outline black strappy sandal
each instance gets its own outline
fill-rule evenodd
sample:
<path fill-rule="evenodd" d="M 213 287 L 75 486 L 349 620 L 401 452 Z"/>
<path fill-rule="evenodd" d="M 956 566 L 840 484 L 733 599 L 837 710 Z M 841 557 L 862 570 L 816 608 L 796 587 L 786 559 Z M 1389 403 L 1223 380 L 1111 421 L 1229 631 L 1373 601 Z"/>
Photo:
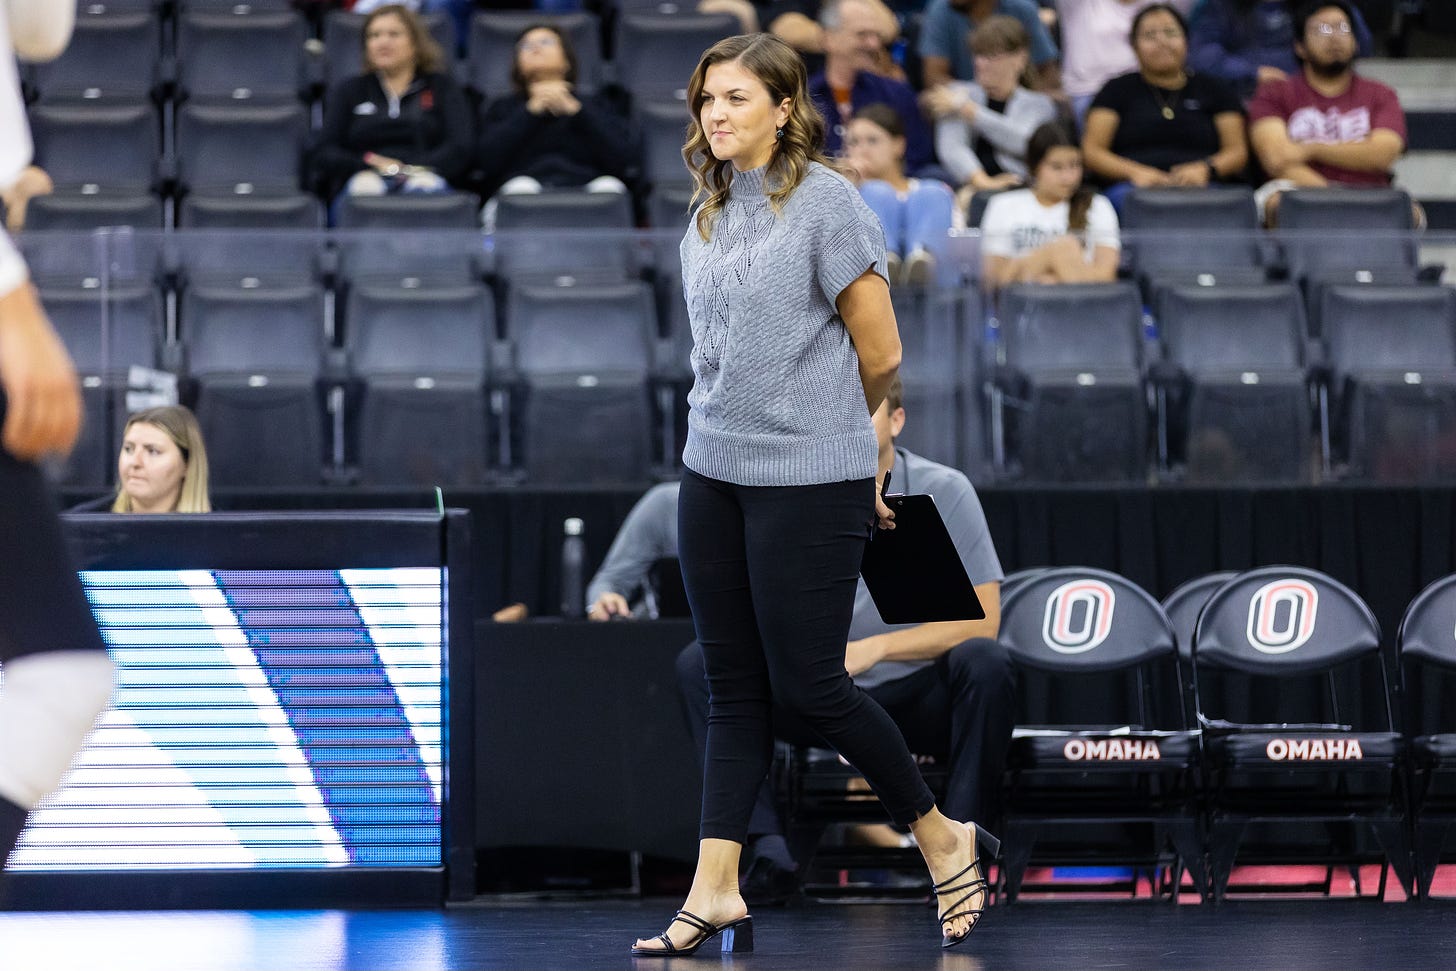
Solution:
<path fill-rule="evenodd" d="M 943 930 L 942 948 L 951 948 L 965 941 L 975 929 L 985 908 L 990 902 L 990 890 L 981 861 L 980 849 L 984 847 L 988 854 L 988 859 L 993 860 L 999 855 L 1000 840 L 976 826 L 972 845 L 973 861 L 955 875 L 933 886 L 933 891 L 937 896 L 965 890 L 963 895 L 942 910 L 939 918 L 943 929 L 953 921 L 962 917 L 970 919 L 970 926 L 964 934 L 954 938 Z M 981 906 L 958 909 L 968 901 L 975 897 L 978 892 L 983 896 Z M 955 883 L 974 871 L 975 876 L 963 883 Z"/>
<path fill-rule="evenodd" d="M 632 956 L 691 956 L 715 936 L 722 936 L 721 951 L 725 953 L 736 953 L 751 952 L 753 948 L 752 916 L 745 916 L 723 925 L 715 925 L 684 910 L 680 910 L 669 923 L 668 931 L 675 922 L 684 922 L 698 931 L 690 943 L 680 947 L 673 944 L 666 930 L 655 939 L 664 943 L 664 948 L 645 948 L 634 946 L 631 950 Z"/>

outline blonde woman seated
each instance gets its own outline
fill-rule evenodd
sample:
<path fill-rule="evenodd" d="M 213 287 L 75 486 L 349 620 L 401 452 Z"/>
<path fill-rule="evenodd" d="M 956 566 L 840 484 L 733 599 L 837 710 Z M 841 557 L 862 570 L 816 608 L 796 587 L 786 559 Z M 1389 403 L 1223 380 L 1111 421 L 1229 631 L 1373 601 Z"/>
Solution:
<path fill-rule="evenodd" d="M 1071 132 L 1059 122 L 1041 126 L 1028 141 L 1027 160 L 1032 179 L 1031 187 L 999 194 L 990 199 L 981 222 L 984 285 L 992 291 L 1013 283 L 1064 283 L 1111 282 L 1115 277 L 1120 255 L 1119 222 L 1109 201 L 1084 186 L 1081 150 Z"/>
<path fill-rule="evenodd" d="M 164 406 L 141 411 L 131 416 L 125 427 L 117 465 L 118 486 L 115 494 L 75 507 L 74 511 L 109 511 L 117 513 L 202 513 L 211 511 L 208 487 L 208 462 L 200 428 L 192 412 L 184 406 Z"/>

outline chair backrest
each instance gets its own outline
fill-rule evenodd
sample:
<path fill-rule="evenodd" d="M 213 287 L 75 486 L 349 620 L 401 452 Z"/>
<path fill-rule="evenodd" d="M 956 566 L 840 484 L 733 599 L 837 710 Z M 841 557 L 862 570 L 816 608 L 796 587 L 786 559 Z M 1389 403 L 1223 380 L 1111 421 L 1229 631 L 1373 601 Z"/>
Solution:
<path fill-rule="evenodd" d="M 1381 650 L 1380 628 L 1368 606 L 1356 593 L 1326 574 L 1303 567 L 1273 566 L 1247 571 L 1222 586 L 1210 596 L 1197 622 L 1193 642 L 1195 663 L 1260 675 L 1298 674 L 1326 670 L 1348 660 Z"/>
<path fill-rule="evenodd" d="M 471 22 L 466 84 L 489 99 L 499 97 L 511 92 L 511 70 L 515 55 L 514 45 L 519 34 L 528 27 L 539 24 L 554 25 L 567 37 L 577 57 L 578 70 L 577 87 L 584 92 L 592 92 L 600 85 L 603 69 L 601 24 L 596 15 L 590 12 L 550 13 L 527 11 L 481 11 L 476 13 Z"/>
<path fill-rule="evenodd" d="M 1178 645 L 1180 656 L 1186 661 L 1192 661 L 1192 642 L 1198 617 L 1211 595 L 1225 583 L 1238 575 L 1236 571 L 1223 571 L 1208 574 L 1189 580 L 1175 588 L 1162 602 L 1162 606 L 1171 623 Z"/>
<path fill-rule="evenodd" d="M 1130 580 L 1108 571 L 1076 566 L 1046 569 L 1017 582 L 1009 593 L 1003 590 L 1000 633 L 998 637 L 1018 660 L 1046 670 L 1067 672 L 1108 670 L 1129 667 L 1175 653 L 1174 635 L 1158 602 Z"/>
<path fill-rule="evenodd" d="M 58 188 L 94 185 L 104 188 L 149 189 L 156 178 L 156 167 L 161 154 L 161 135 L 155 110 L 146 101 L 128 102 L 64 102 L 36 105 L 30 117 L 37 163 L 45 169 Z"/>
<path fill-rule="evenodd" d="M 247 193 L 256 188 L 282 189 L 295 192 L 299 190 L 303 154 L 309 130 L 306 109 L 299 103 L 261 104 L 244 103 L 236 105 L 183 104 L 177 115 L 177 149 L 180 181 L 190 189 L 228 190 Z"/>
<path fill-rule="evenodd" d="M 643 138 L 644 177 L 654 185 L 686 183 L 691 178 L 681 154 L 685 139 L 685 129 L 691 123 L 683 101 L 674 100 L 641 102 L 636 106 L 636 115 L 641 125 Z"/>
<path fill-rule="evenodd" d="M 1417 242 L 1413 229 L 1411 198 L 1401 189 L 1383 189 L 1325 188 L 1282 193 L 1279 208 L 1279 236 L 1291 277 L 1298 279 L 1320 268 L 1413 265 L 1417 262 Z"/>
<path fill-rule="evenodd" d="M 1127 233 L 1124 239 L 1125 254 L 1139 274 L 1163 268 L 1185 270 L 1232 266 L 1256 266 L 1260 261 L 1257 213 L 1252 190 L 1245 187 L 1136 189 L 1129 193 L 1123 204 L 1121 226 Z"/>
<path fill-rule="evenodd" d="M 226 228 L 270 230 L 320 230 L 325 226 L 323 209 L 316 197 L 303 193 L 214 195 L 192 194 L 183 198 L 178 210 L 178 227 L 194 230 Z"/>
<path fill-rule="evenodd" d="M 91 11 L 88 4 L 79 4 L 71 38 L 64 52 L 52 61 L 34 65 L 31 76 L 32 83 L 43 99 L 72 98 L 144 97 L 150 95 L 157 82 L 157 66 L 161 59 L 161 29 L 158 17 L 147 11 Z"/>
<path fill-rule="evenodd" d="M 494 336 L 493 301 L 485 286 L 386 286 L 367 284 L 350 288 L 347 312 L 347 342 L 352 372 L 363 377 L 397 376 L 454 377 L 483 382 L 487 371 L 489 341 Z"/>
<path fill-rule="evenodd" d="M 673 13 L 669 14 L 629 12 L 622 15 L 617 24 L 615 45 L 617 82 L 631 94 L 634 100 L 685 101 L 687 81 L 704 51 L 720 40 L 741 32 L 740 21 L 732 14 Z"/>
<path fill-rule="evenodd" d="M 26 232 L 81 230 L 127 226 L 140 229 L 161 230 L 163 225 L 163 212 L 161 200 L 146 192 L 121 192 L 117 193 L 54 193 L 35 197 L 29 201 L 26 216 Z"/>
<path fill-rule="evenodd" d="M 477 229 L 478 198 L 468 193 L 446 192 L 438 193 L 374 196 L 346 196 L 339 212 L 338 225 L 340 229 Z"/>
<path fill-rule="evenodd" d="M 517 369 L 528 375 L 587 375 L 607 372 L 636 374 L 645 377 L 651 366 L 653 345 L 657 331 L 652 294 L 648 285 L 640 281 L 618 283 L 565 286 L 522 284 L 511 287 L 506 328 L 515 345 Z"/>
<path fill-rule="evenodd" d="M 1140 368 L 1141 356 L 1141 302 L 1135 285 L 1120 282 L 1111 284 L 1067 285 L 1020 284 L 1006 288 L 1000 295 L 998 311 L 1000 337 L 1007 363 L 1027 372 L 1042 369 L 1086 370 Z"/>
<path fill-rule="evenodd" d="M 77 370 L 84 378 L 125 375 L 130 366 L 156 367 L 162 334 L 160 301 L 151 286 L 131 284 L 99 288 L 41 286 L 39 294 L 47 314 L 70 354 Z"/>
<path fill-rule="evenodd" d="M 1412 736 L 1456 732 L 1456 706 L 1451 700 L 1456 689 L 1456 574 L 1432 582 L 1408 606 L 1401 623 L 1398 639 L 1405 689 L 1405 710 L 1407 731 Z"/>
<path fill-rule="evenodd" d="M 1456 290 L 1446 287 L 1383 287 L 1355 285 L 1326 287 L 1321 298 L 1321 325 L 1331 364 L 1343 373 L 1456 368 Z"/>
<path fill-rule="evenodd" d="M 328 84 L 334 84 L 364 72 L 362 52 L 363 42 L 363 26 L 368 15 L 344 10 L 330 10 L 325 16 L 322 28 L 322 35 L 325 78 Z M 446 55 L 447 62 L 453 58 L 456 46 L 455 27 L 450 15 L 443 10 L 417 11 L 432 37 Z"/>
<path fill-rule="evenodd" d="M 307 29 L 302 16 L 291 11 L 256 12 L 244 5 L 224 10 L 184 11 L 179 15 L 177 29 L 178 86 L 187 97 L 229 101 L 297 99 L 304 87 L 304 47 Z"/>
<path fill-rule="evenodd" d="M 1231 370 L 1287 369 L 1302 367 L 1305 325 L 1303 307 L 1298 288 L 1289 282 L 1258 285 L 1217 287 L 1175 286 L 1162 291 L 1158 303 L 1158 324 L 1165 356 L 1188 372 Z"/>
<path fill-rule="evenodd" d="M 1012 591 L 1021 585 L 1047 571 L 1050 567 L 1033 567 L 1011 572 L 1002 578 L 1000 589 L 1000 595 L 1003 602 L 1009 596 Z"/>
<path fill-rule="evenodd" d="M 513 279 L 540 279 L 561 276 L 598 280 L 625 279 L 635 267 L 634 250 L 624 237 L 633 224 L 631 198 L 624 193 L 601 193 L 559 189 L 540 193 L 496 196 L 497 267 L 501 276 Z"/>
<path fill-rule="evenodd" d="M 323 291 L 315 285 L 300 283 L 265 285 L 252 279 L 233 285 L 208 283 L 188 288 L 183 294 L 181 312 L 182 339 L 188 353 L 189 371 L 195 375 L 221 374 L 316 375 L 320 372 L 323 340 Z"/>

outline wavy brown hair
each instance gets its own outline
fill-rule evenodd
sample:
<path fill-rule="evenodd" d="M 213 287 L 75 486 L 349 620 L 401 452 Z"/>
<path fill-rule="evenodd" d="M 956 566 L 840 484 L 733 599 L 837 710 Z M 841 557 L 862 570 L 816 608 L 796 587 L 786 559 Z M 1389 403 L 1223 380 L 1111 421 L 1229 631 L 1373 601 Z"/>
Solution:
<path fill-rule="evenodd" d="M 715 158 L 699 117 L 707 70 L 715 64 L 737 62 L 763 84 L 775 106 L 788 98 L 791 111 L 769 161 L 765 182 L 771 207 L 777 214 L 807 175 L 811 161 L 834 167 L 823 151 L 826 124 L 807 91 L 807 72 L 801 57 L 788 44 L 773 35 L 760 33 L 729 37 L 713 45 L 702 56 L 689 81 L 687 102 L 690 118 L 682 154 L 695 180 L 694 202 L 706 194 L 707 198 L 698 212 L 696 223 L 701 238 L 708 240 L 717 217 L 725 205 L 732 179 L 732 162 Z"/>
<path fill-rule="evenodd" d="M 440 72 L 444 63 L 444 53 L 429 32 L 422 19 L 415 12 L 400 4 L 389 4 L 376 8 L 368 14 L 361 30 L 361 45 L 364 74 L 375 71 L 368 56 L 368 30 L 374 22 L 384 16 L 395 16 L 403 23 L 410 37 L 415 54 L 415 71 L 420 74 Z"/>

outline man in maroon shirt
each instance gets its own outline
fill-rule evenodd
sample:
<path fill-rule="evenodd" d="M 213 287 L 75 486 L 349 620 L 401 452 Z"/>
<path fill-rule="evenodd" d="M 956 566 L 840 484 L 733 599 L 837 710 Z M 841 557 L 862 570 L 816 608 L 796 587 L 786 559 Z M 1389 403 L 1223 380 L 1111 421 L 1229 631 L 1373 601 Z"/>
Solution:
<path fill-rule="evenodd" d="M 1380 187 L 1390 185 L 1392 164 L 1406 149 L 1406 119 L 1393 89 L 1355 73 L 1352 66 L 1357 46 L 1351 10 L 1345 0 L 1314 0 L 1301 9 L 1295 21 L 1295 52 L 1302 64 L 1302 73 L 1260 85 L 1248 107 L 1251 141 L 1260 162 L 1272 180 L 1258 192 L 1267 224 L 1274 225 L 1280 192 L 1303 187 L 1339 186 Z"/>

